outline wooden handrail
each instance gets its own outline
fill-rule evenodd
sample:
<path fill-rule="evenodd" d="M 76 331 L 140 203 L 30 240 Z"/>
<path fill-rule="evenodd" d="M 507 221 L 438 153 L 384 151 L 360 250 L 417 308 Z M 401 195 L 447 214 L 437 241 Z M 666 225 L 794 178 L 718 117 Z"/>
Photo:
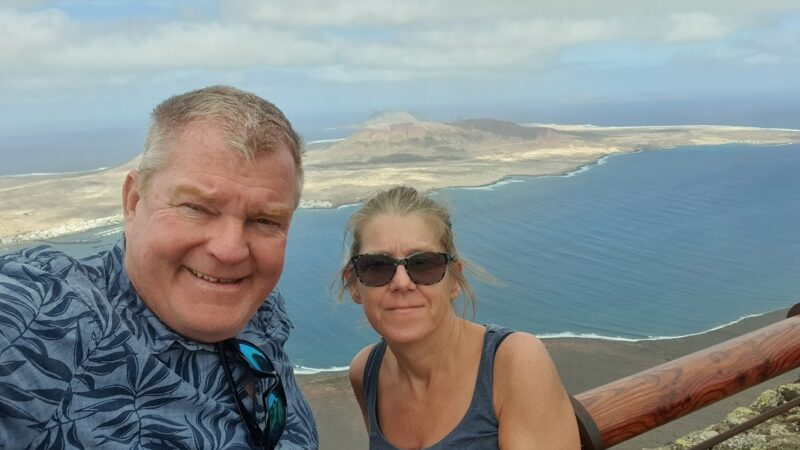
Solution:
<path fill-rule="evenodd" d="M 590 415 L 600 433 L 604 448 L 610 447 L 776 376 L 800 366 L 800 316 L 793 316 L 771 325 L 694 353 L 579 394 L 576 398 Z M 800 303 L 791 310 L 789 314 L 800 312 Z"/>

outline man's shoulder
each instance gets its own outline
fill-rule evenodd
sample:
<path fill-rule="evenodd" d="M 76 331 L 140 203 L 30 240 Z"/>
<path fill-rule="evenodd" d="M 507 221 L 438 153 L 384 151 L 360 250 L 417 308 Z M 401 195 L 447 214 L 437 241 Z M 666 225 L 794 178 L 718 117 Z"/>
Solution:
<path fill-rule="evenodd" d="M 9 314 L 20 319 L 20 332 L 26 328 L 24 324 L 31 320 L 55 320 L 52 325 L 56 326 L 69 316 L 91 317 L 97 315 L 98 299 L 103 297 L 102 289 L 98 287 L 98 279 L 102 277 L 102 262 L 99 257 L 80 260 L 46 246 L 39 246 L 0 256 L 0 294 L 5 300 L 5 308 Z M 11 327 L 11 323 L 4 323 L 4 327 Z M 17 314 L 11 313 L 12 307 Z"/>
<path fill-rule="evenodd" d="M 85 274 L 96 269 L 99 263 L 98 258 L 83 261 L 47 246 L 42 245 L 21 250 L 0 256 L 0 275 L 10 279 L 37 281 L 44 279 L 59 279 L 66 280 L 71 276 L 78 274 Z"/>

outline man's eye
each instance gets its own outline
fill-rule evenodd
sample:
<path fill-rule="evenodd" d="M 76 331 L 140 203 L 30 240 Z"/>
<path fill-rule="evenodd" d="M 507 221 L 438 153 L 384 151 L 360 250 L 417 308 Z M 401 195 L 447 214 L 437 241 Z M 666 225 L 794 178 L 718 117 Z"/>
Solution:
<path fill-rule="evenodd" d="M 186 209 L 190 210 L 193 212 L 205 212 L 205 209 L 198 205 L 194 204 L 190 204 L 186 203 L 188 204 L 182 204 L 181 206 Z"/>

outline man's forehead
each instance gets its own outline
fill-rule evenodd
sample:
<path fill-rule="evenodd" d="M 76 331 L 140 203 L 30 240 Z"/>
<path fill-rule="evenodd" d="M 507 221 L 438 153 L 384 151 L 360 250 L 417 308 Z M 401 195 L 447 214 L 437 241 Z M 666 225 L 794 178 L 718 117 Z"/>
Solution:
<path fill-rule="evenodd" d="M 204 202 L 216 205 L 221 205 L 232 200 L 239 200 L 240 198 L 225 193 L 210 186 L 191 179 L 186 179 L 174 183 L 171 190 L 171 195 L 178 198 L 187 198 Z M 267 197 L 261 197 L 251 196 L 247 201 L 246 205 L 249 213 L 254 214 L 284 215 L 293 213 L 294 209 L 291 205 L 283 205 Z"/>

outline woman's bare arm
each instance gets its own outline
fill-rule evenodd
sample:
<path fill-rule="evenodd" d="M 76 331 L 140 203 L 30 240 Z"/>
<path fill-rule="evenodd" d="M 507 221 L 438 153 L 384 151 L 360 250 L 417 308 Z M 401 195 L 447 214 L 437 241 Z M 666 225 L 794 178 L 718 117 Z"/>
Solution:
<path fill-rule="evenodd" d="M 581 448 L 575 416 L 568 397 L 561 382 L 554 364 L 542 342 L 534 336 L 526 333 L 514 333 L 507 338 L 497 350 L 494 368 L 494 380 L 495 408 L 499 421 L 499 447 L 504 450 L 518 449 L 577 450 Z"/>

